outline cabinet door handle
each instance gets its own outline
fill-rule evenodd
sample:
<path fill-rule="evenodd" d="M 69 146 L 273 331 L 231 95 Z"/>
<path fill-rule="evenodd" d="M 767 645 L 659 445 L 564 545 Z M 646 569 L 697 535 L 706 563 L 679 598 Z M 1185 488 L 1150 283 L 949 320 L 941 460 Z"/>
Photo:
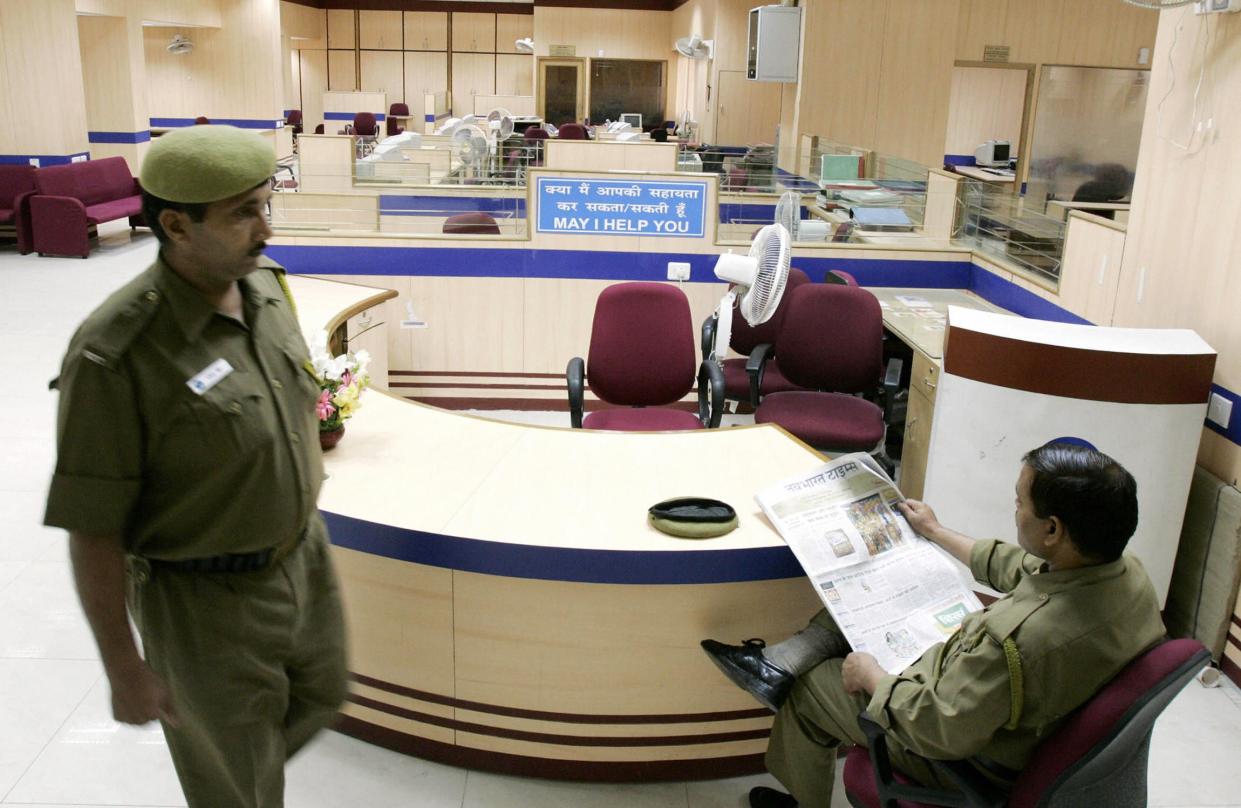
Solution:
<path fill-rule="evenodd" d="M 922 382 L 927 389 L 936 389 L 936 384 L 931 382 L 929 379 L 923 377 Z"/>
<path fill-rule="evenodd" d="M 917 424 L 918 417 L 916 416 L 907 420 L 906 427 L 907 432 L 911 428 Z"/>

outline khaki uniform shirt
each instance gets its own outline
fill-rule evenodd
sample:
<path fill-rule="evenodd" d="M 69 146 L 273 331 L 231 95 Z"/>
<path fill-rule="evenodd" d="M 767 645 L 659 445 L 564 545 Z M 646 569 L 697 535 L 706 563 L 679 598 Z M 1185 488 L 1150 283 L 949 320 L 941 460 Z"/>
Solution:
<path fill-rule="evenodd" d="M 85 320 L 69 344 L 60 379 L 57 463 L 47 502 L 45 524 L 96 535 L 121 534 L 127 553 L 168 560 L 252 552 L 286 543 L 301 533 L 313 512 L 323 475 L 314 405 L 320 389 L 302 365 L 309 357 L 298 324 L 278 280 L 279 265 L 263 257 L 255 271 L 240 281 L 245 324 L 218 312 L 160 259 L 112 296 Z M 221 357 L 233 370 L 199 396 L 186 384 Z"/>
<path fill-rule="evenodd" d="M 1154 589 L 1141 563 L 1130 555 L 1107 564 L 1049 573 L 1040 559 L 1002 541 L 980 541 L 973 547 L 969 567 L 978 581 L 1007 595 L 964 620 L 959 631 L 945 643 L 933 647 L 900 674 L 882 679 L 868 706 L 868 712 L 910 750 L 923 757 L 950 760 L 978 757 L 1016 771 L 1024 767 L 1036 745 L 1137 655 L 1159 641 L 1165 634 Z"/>

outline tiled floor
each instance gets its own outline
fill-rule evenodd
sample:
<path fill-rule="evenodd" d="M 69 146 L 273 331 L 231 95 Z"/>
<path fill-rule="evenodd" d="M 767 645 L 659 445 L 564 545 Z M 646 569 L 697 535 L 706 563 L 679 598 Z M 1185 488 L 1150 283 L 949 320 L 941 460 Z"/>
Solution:
<path fill-rule="evenodd" d="M 41 527 L 42 504 L 53 461 L 55 395 L 46 389 L 74 326 L 103 297 L 146 265 L 155 253 L 153 239 L 144 232 L 131 240 L 126 227 L 105 227 L 103 241 L 88 260 L 21 257 L 9 246 L 0 246 L 0 377 L 6 381 L 3 399 L 4 461 L 0 463 L 0 510 L 7 533 L 0 542 L 0 805 L 61 806 L 183 806 L 182 799 L 159 729 L 122 727 L 111 720 L 108 691 L 91 637 L 76 602 L 62 533 Z M 710 782 L 620 785 L 545 782 L 468 771 L 404 757 L 331 732 L 321 734 L 288 768 L 287 803 L 291 808 L 421 806 L 513 807 L 676 806 L 683 808 L 738 808 L 752 784 L 774 782 L 767 776 Z M 1150 803 L 1154 806 L 1241 806 L 1241 693 L 1229 682 L 1214 690 L 1192 683 L 1163 716 L 1156 729 L 1151 762 Z M 846 805 L 838 790 L 834 806 Z"/>

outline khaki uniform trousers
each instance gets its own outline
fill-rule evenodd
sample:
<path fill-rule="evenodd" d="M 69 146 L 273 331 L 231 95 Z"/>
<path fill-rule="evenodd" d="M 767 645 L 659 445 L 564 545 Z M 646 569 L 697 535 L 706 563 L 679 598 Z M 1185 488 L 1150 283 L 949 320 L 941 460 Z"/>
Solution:
<path fill-rule="evenodd" d="M 189 808 L 278 808 L 283 805 L 284 765 L 317 731 L 332 721 L 346 693 L 343 614 L 324 527 L 316 515 L 305 539 L 285 558 L 264 570 L 242 573 L 203 573 L 156 570 L 145 576 L 141 566 L 131 572 L 130 607 L 140 630 L 148 663 L 168 686 L 180 726 L 163 728 Z"/>
<path fill-rule="evenodd" d="M 837 754 L 841 744 L 866 746 L 866 740 L 857 722 L 857 715 L 868 707 L 869 699 L 864 693 L 850 694 L 844 690 L 841 673 L 844 658 L 831 658 L 797 678 L 788 698 L 776 716 L 765 758 L 766 767 L 789 791 L 803 808 L 830 808 L 835 776 Z M 916 781 L 929 785 L 941 785 L 925 760 L 893 746 L 889 738 L 890 755 L 893 766 Z M 820 611 L 811 622 L 844 638 L 834 621 L 826 611 Z"/>

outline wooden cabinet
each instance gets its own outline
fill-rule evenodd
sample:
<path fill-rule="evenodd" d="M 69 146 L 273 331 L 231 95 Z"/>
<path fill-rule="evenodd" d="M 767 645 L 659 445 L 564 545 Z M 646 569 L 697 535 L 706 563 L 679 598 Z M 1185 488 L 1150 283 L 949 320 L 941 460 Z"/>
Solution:
<path fill-rule="evenodd" d="M 473 96 L 478 94 L 489 95 L 495 94 L 495 76 L 496 58 L 494 54 L 455 53 L 452 56 L 452 88 L 451 106 L 454 115 L 460 117 L 473 112 Z"/>
<path fill-rule="evenodd" d="M 922 499 L 929 453 L 933 407 L 930 399 L 911 388 L 908 399 L 900 470 L 898 484 L 903 494 L 909 498 Z"/>
<path fill-rule="evenodd" d="M 328 90 L 352 91 L 357 89 L 357 55 L 355 50 L 328 50 Z"/>
<path fill-rule="evenodd" d="M 919 351 L 915 351 L 911 369 L 911 391 L 915 391 L 926 397 L 929 403 L 934 403 L 937 388 L 941 371 L 939 364 Z"/>
<path fill-rule="evenodd" d="M 382 50 L 402 50 L 402 11 L 363 10 L 358 12 L 359 44 L 361 49 Z"/>
<path fill-rule="evenodd" d="M 533 38 L 533 15 L 513 14 L 496 14 L 496 53 L 519 53 L 514 44 L 517 39 Z"/>
<path fill-rule="evenodd" d="M 411 50 L 447 51 L 448 47 L 448 12 L 410 11 L 404 13 L 404 49 Z"/>
<path fill-rule="evenodd" d="M 404 70 L 406 102 L 417 115 L 422 109 L 422 96 L 427 93 L 441 92 L 448 89 L 448 56 L 446 52 L 405 52 L 404 57 Z"/>
<path fill-rule="evenodd" d="M 452 51 L 457 52 L 494 53 L 496 49 L 496 15 L 491 13 L 453 12 L 451 21 L 452 35 Z"/>
<path fill-rule="evenodd" d="M 351 10 L 327 10 L 328 49 L 352 49 L 356 46 L 355 27 L 355 12 Z"/>
<path fill-rule="evenodd" d="M 359 58 L 360 64 L 359 89 L 365 91 L 384 92 L 389 104 L 405 100 L 404 75 L 402 53 L 398 51 L 361 51 Z"/>
<path fill-rule="evenodd" d="M 533 81 L 534 55 L 514 55 L 501 53 L 496 56 L 496 74 L 495 83 L 497 95 L 521 95 L 526 96 L 533 95 Z"/>

